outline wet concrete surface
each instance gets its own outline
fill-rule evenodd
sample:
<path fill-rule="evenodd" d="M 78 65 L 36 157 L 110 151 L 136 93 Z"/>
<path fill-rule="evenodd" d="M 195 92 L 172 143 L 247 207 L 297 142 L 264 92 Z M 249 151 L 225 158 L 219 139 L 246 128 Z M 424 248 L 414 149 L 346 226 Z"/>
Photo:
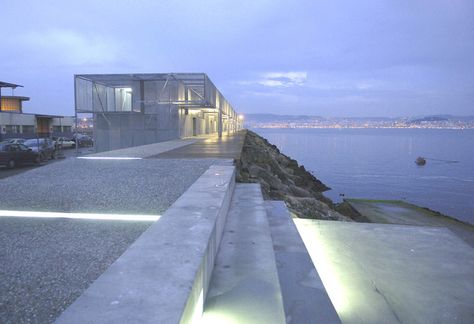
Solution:
<path fill-rule="evenodd" d="M 169 159 L 188 159 L 199 158 L 222 159 L 240 159 L 246 131 L 245 130 L 229 135 L 223 135 L 222 139 L 216 135 L 203 138 L 196 137 L 196 143 L 179 148 L 150 157 L 150 158 Z"/>
<path fill-rule="evenodd" d="M 446 227 L 462 239 L 472 247 L 474 247 L 474 226 L 437 213 L 408 203 L 403 201 L 383 201 L 355 199 L 346 199 L 360 214 L 368 218 L 372 223 L 393 224 L 398 224 L 424 226 Z"/>

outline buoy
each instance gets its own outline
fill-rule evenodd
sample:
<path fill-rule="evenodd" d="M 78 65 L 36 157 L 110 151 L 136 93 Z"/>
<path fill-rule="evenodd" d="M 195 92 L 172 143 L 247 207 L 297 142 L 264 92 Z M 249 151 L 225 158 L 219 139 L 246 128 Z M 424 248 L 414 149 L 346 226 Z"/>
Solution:
<path fill-rule="evenodd" d="M 416 164 L 420 166 L 422 166 L 426 164 L 426 159 L 422 157 L 418 157 L 415 161 Z"/>

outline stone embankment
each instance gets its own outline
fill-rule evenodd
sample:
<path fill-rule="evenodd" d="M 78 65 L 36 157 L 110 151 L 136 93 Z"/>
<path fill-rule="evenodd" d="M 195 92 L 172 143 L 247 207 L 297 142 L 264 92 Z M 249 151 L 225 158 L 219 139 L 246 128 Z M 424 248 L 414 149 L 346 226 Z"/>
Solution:
<path fill-rule="evenodd" d="M 322 192 L 330 189 L 324 184 L 307 171 L 303 165 L 299 166 L 297 161 L 288 157 L 280 152 L 276 146 L 271 144 L 265 139 L 253 132 L 247 131 L 241 157 L 237 162 L 238 173 L 237 174 L 237 181 L 247 183 L 260 183 L 262 189 L 263 195 L 266 200 L 283 200 L 286 204 L 292 213 L 301 218 L 306 218 L 332 220 L 351 221 L 351 219 L 341 214 L 335 210 L 331 200 L 323 196 Z"/>

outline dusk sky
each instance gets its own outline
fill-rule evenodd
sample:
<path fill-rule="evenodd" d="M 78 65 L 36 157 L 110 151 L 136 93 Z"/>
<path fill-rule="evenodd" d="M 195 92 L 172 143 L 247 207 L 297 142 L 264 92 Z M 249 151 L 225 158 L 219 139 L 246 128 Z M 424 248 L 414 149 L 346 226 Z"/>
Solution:
<path fill-rule="evenodd" d="M 25 112 L 74 115 L 73 74 L 93 73 L 205 72 L 238 112 L 249 113 L 305 114 L 328 116 L 407 116 L 436 114 L 474 115 L 474 0 L 446 0 L 300 1 L 258 0 L 220 1 L 216 0 L 186 1 L 89 1 L 39 1 L 3 0 L 0 5 L 0 19 L 3 26 L 0 55 L 0 80 L 24 85 L 25 89 L 17 89 L 14 94 L 30 96 L 32 101 L 25 103 Z M 3 94 L 11 94 L 5 88 Z"/>

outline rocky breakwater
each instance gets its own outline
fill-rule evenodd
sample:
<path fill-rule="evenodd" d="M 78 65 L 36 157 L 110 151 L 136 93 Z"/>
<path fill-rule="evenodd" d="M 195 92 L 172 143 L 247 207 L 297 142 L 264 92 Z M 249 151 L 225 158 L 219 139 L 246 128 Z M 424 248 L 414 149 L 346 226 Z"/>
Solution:
<path fill-rule="evenodd" d="M 300 167 L 297 161 L 288 157 L 280 152 L 277 147 L 252 131 L 247 131 L 242 152 L 241 159 L 237 161 L 238 174 L 237 175 L 237 182 L 252 183 L 260 183 L 262 188 L 263 195 L 266 200 L 283 200 L 286 204 L 292 213 L 301 218 L 310 218 L 317 219 L 351 221 L 351 219 L 339 213 L 334 209 L 332 201 L 321 194 L 329 188 L 316 178 L 301 165 Z"/>

